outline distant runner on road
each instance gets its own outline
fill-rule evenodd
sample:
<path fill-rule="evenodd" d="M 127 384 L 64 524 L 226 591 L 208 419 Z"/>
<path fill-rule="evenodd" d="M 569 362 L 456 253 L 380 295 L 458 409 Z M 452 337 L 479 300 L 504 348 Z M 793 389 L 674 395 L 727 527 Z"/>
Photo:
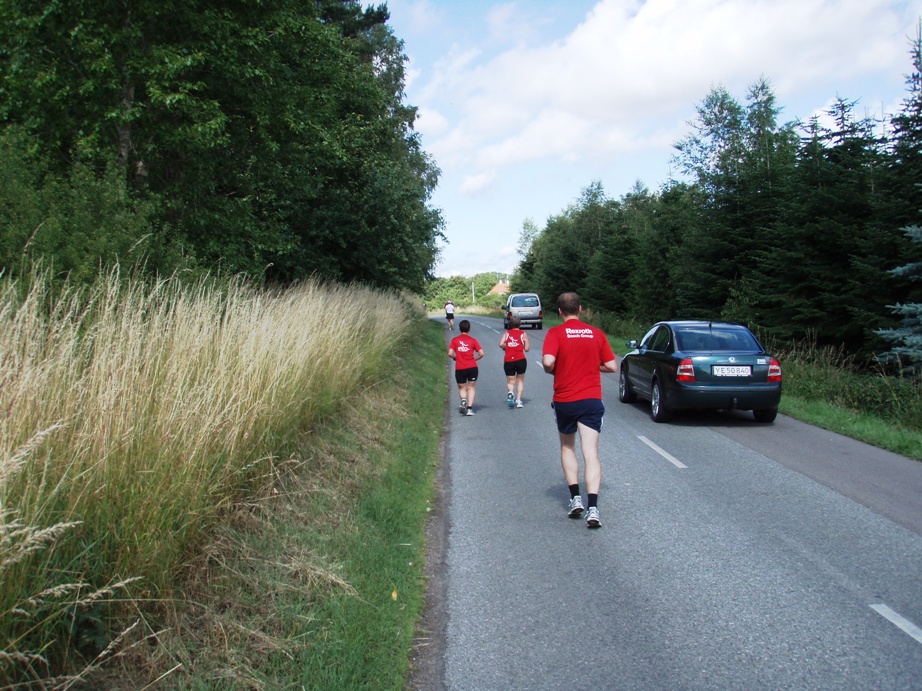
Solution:
<path fill-rule="evenodd" d="M 449 330 L 453 330 L 454 318 L 454 307 L 453 302 L 449 299 L 445 305 L 446 319 L 448 324 Z"/>
<path fill-rule="evenodd" d="M 578 294 L 566 291 L 558 297 L 558 311 L 565 322 L 548 330 L 543 346 L 542 363 L 545 371 L 554 375 L 553 407 L 560 438 L 561 463 L 571 497 L 567 510 L 570 518 L 579 518 L 586 509 L 587 528 L 601 528 L 598 499 L 601 477 L 601 463 L 598 453 L 599 436 L 602 426 L 605 409 L 602 399 L 601 372 L 617 372 L 617 362 L 605 335 L 600 329 L 580 321 L 578 317 L 582 310 Z M 583 457 L 588 506 L 584 508 L 579 487 L 579 464 L 575 446 L 575 438 L 578 430 Z"/>

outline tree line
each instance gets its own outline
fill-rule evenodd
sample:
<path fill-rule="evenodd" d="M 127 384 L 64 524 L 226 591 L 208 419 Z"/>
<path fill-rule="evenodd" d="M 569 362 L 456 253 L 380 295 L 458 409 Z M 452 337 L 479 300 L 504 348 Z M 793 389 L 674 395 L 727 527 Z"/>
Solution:
<path fill-rule="evenodd" d="M 436 277 L 427 282 L 422 295 L 424 302 L 429 310 L 440 312 L 447 301 L 451 300 L 460 309 L 476 306 L 487 308 L 497 308 L 504 305 L 507 297 L 505 293 L 491 293 L 496 286 L 507 279 L 508 275 L 497 272 L 482 272 L 469 277 L 458 275 L 447 277 Z"/>
<path fill-rule="evenodd" d="M 286 284 L 312 275 L 378 287 L 421 289 L 436 261 L 443 225 L 440 212 L 429 204 L 440 173 L 413 128 L 417 110 L 404 102 L 404 45 L 390 30 L 386 5 L 365 8 L 356 0 L 236 0 L 216 4 L 210 0 L 52 3 L 7 0 L 0 4 L 0 209 L 0 268 L 9 275 L 21 272 L 39 257 L 59 275 L 79 279 L 95 276 L 103 264 L 138 260 L 151 272 L 175 272 L 178 268 L 248 275 L 256 280 Z"/>
<path fill-rule="evenodd" d="M 922 206 L 922 42 L 918 35 L 911 43 L 912 72 L 906 78 L 907 92 L 899 114 L 876 120 L 857 111 L 857 103 L 839 97 L 826 115 L 803 122 L 780 122 L 781 109 L 767 79 L 753 83 L 742 102 L 718 85 L 698 105 L 687 136 L 675 144 L 674 163 L 683 180 L 671 179 L 654 193 L 639 182 L 619 200 L 608 198 L 598 181 L 585 188 L 577 201 L 538 228 L 531 219 L 524 222 L 520 242 L 521 259 L 512 278 L 512 290 L 536 290 L 549 305 L 563 290 L 578 290 L 587 306 L 647 322 L 668 318 L 706 318 L 741 322 L 782 340 L 810 339 L 819 345 L 843 346 L 851 354 L 872 354 L 888 350 L 906 355 L 906 335 L 916 329 L 916 359 L 922 359 L 922 338 L 918 326 L 922 248 L 919 222 Z"/>

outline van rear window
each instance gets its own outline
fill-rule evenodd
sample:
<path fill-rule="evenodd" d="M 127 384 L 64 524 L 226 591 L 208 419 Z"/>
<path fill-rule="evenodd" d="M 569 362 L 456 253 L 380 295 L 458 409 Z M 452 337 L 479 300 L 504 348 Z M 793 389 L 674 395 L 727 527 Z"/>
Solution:
<path fill-rule="evenodd" d="M 510 304 L 514 307 L 538 307 L 539 301 L 537 297 L 531 296 L 518 296 L 512 298 L 512 303 Z"/>

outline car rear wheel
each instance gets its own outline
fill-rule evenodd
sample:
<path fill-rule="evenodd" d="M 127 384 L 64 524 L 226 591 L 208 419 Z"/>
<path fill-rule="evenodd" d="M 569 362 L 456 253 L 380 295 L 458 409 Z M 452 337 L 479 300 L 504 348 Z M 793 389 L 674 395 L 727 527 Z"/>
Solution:
<path fill-rule="evenodd" d="M 757 422 L 770 423 L 776 419 L 777 413 L 777 409 L 764 409 L 762 410 L 754 410 L 753 413 L 754 418 Z"/>
<path fill-rule="evenodd" d="M 636 394 L 631 387 L 630 383 L 627 376 L 627 370 L 626 366 L 622 365 L 619 378 L 619 401 L 623 403 L 633 403 L 636 399 Z"/>
<path fill-rule="evenodd" d="M 656 422 L 667 422 L 672 416 L 672 412 L 667 407 L 663 398 L 662 389 L 658 380 L 655 380 L 652 385 L 651 404 L 651 417 Z"/>

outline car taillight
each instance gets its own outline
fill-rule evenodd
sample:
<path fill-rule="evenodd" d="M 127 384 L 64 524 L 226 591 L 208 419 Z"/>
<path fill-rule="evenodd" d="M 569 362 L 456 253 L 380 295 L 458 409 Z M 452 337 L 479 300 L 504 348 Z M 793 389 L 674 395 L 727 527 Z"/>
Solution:
<path fill-rule="evenodd" d="M 684 382 L 695 382 L 695 376 L 693 362 L 691 358 L 685 358 L 679 363 L 676 375 L 677 381 Z"/>
<path fill-rule="evenodd" d="M 781 382 L 782 378 L 782 372 L 780 364 L 774 357 L 770 359 L 767 382 Z"/>

